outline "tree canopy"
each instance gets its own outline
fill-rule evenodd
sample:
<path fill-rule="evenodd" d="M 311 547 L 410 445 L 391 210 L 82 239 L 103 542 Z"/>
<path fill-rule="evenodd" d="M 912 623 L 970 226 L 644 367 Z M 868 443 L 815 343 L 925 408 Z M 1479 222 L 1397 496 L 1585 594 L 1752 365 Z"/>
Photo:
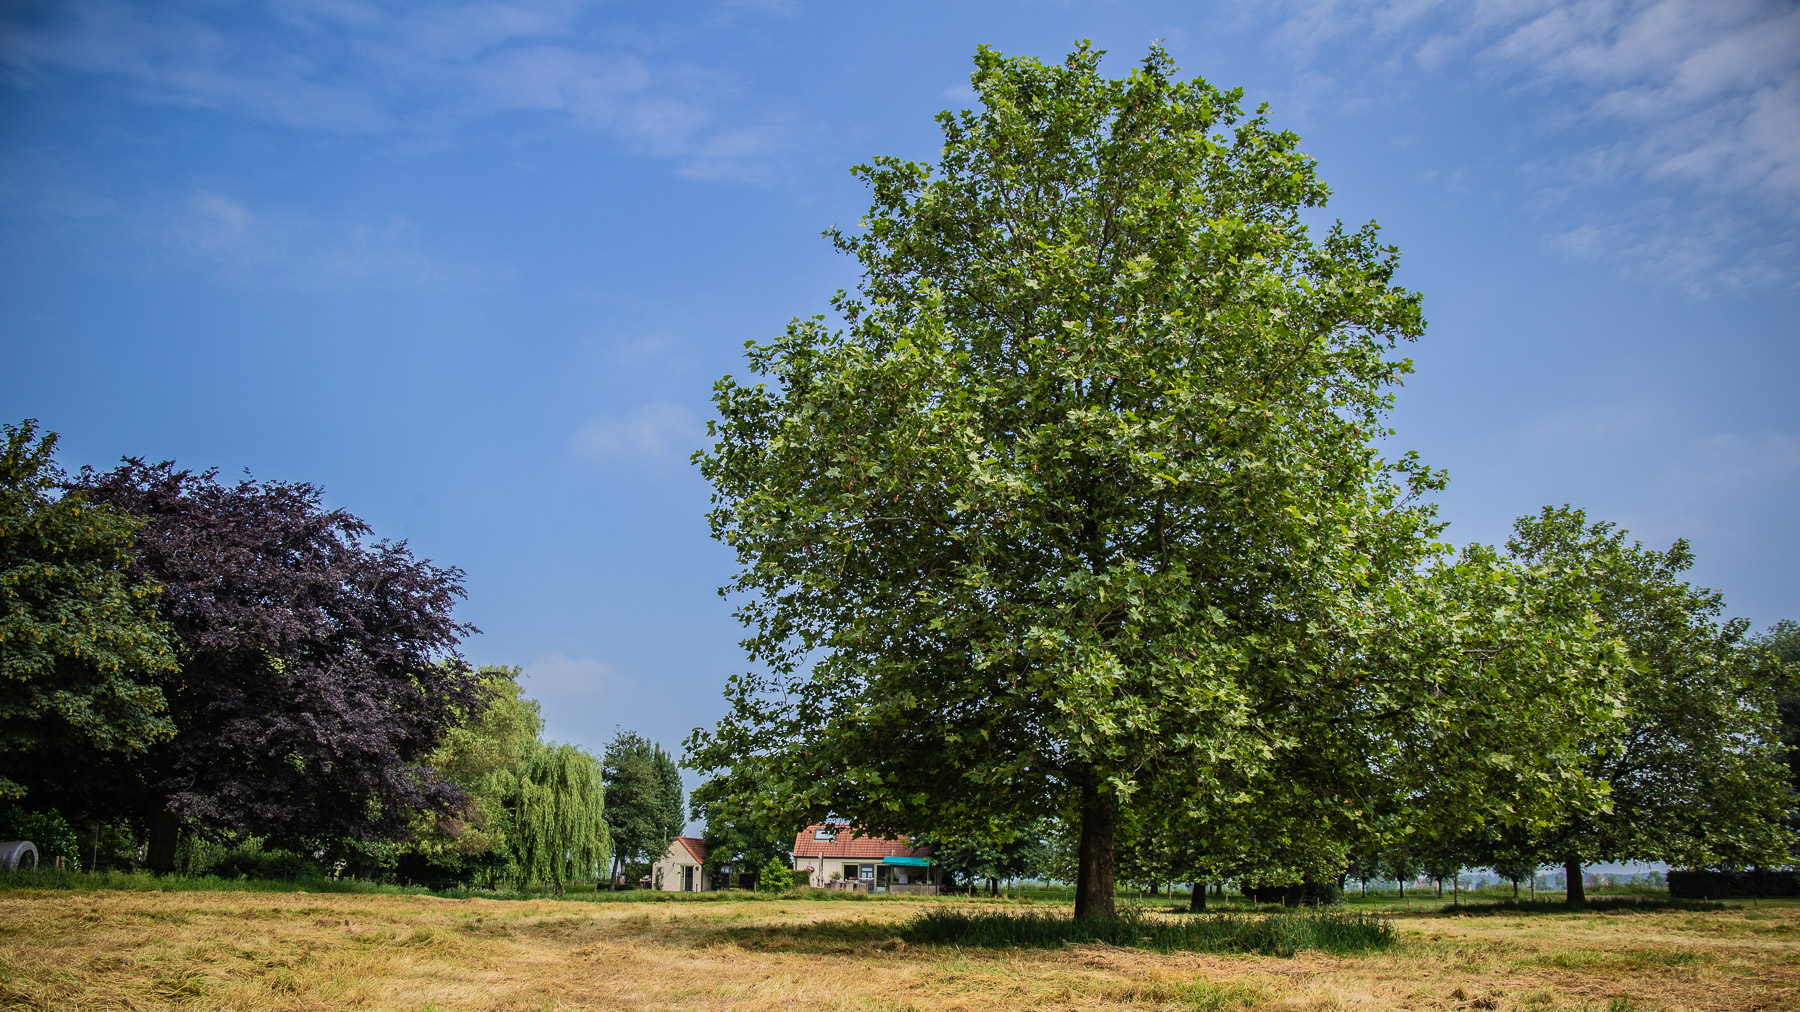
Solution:
<path fill-rule="evenodd" d="M 514 843 L 521 883 L 548 882 L 560 892 L 571 882 L 597 880 L 607 866 L 611 845 L 607 831 L 605 795 L 600 761 L 577 747 L 552 743 L 532 749 L 517 780 L 517 789 L 512 800 Z"/>
<path fill-rule="evenodd" d="M 72 752 L 136 758 L 175 733 L 158 677 L 176 667 L 169 627 L 156 613 L 158 585 L 128 580 L 125 569 L 134 561 L 139 520 L 73 492 L 59 494 L 64 475 L 54 462 L 55 433 L 38 434 L 35 420 L 4 426 L 5 445 L 0 451 L 0 799 L 19 797 Z"/>
<path fill-rule="evenodd" d="M 731 868 L 735 873 L 755 875 L 760 879 L 771 862 L 781 862 L 784 868 L 789 868 L 795 837 L 801 826 L 771 823 L 767 814 L 768 807 L 750 803 L 742 786 L 720 778 L 702 783 L 691 795 L 690 808 L 693 818 L 705 821 L 703 836 L 706 847 L 706 864 L 710 869 Z"/>
<path fill-rule="evenodd" d="M 671 838 L 679 834 L 685 823 L 684 791 L 674 759 L 666 749 L 635 732 L 621 729 L 605 748 L 602 759 L 606 792 L 606 816 L 616 862 L 658 860 Z"/>
<path fill-rule="evenodd" d="M 339 837 L 399 838 L 416 810 L 455 811 L 463 792 L 422 763 L 448 729 L 481 702 L 483 682 L 454 651 L 471 628 L 451 616 L 462 593 L 461 572 L 415 559 L 404 544 L 369 540 L 369 526 L 345 510 L 325 509 L 320 488 L 304 483 L 252 480 L 223 484 L 215 476 L 129 458 L 111 472 L 84 471 L 69 485 L 73 495 L 132 517 L 141 525 L 129 573 L 136 587 L 161 587 L 157 608 L 173 633 L 177 666 L 154 681 L 168 700 L 175 734 L 127 765 L 77 761 L 46 777 L 63 797 L 112 795 L 151 826 L 150 864 L 170 867 L 178 822 L 208 830 L 253 833 L 308 846 Z"/>
<path fill-rule="evenodd" d="M 1619 690 L 1623 726 L 1618 735 L 1594 735 L 1583 747 L 1583 765 L 1590 776 L 1609 785 L 1609 804 L 1599 809 L 1572 809 L 1536 836 L 1540 854 L 1566 864 L 1572 902 L 1580 899 L 1580 864 L 1585 861 L 1664 861 L 1680 867 L 1745 866 L 1782 860 L 1790 842 L 1780 823 L 1795 802 L 1780 725 L 1777 691 L 1788 679 L 1778 659 L 1747 638 L 1748 622 L 1725 619 L 1722 595 L 1690 584 L 1681 576 L 1695 563 L 1691 547 L 1682 539 L 1661 552 L 1627 540 L 1627 532 L 1610 522 L 1589 521 L 1584 511 L 1565 506 L 1520 519 L 1507 546 L 1519 560 L 1548 569 L 1593 603 L 1599 622 L 1622 641 L 1631 663 L 1622 666 Z"/>
<path fill-rule="evenodd" d="M 1240 93 L 1182 79 L 1159 48 L 1121 80 L 1099 74 L 1100 54 L 1084 45 L 1057 66 L 980 49 L 972 80 L 981 108 L 939 115 L 944 155 L 934 166 L 882 157 L 853 170 L 874 192 L 860 230 L 829 233 L 863 268 L 858 292 L 833 299 L 842 330 L 814 316 L 747 350 L 753 380 L 717 383 L 715 445 L 697 459 L 715 489 L 712 532 L 737 551 L 736 593 L 756 668 L 730 682 L 731 714 L 694 740 L 694 763 L 715 771 L 746 763 L 809 819 L 836 812 L 871 830 L 999 840 L 1046 816 L 1079 825 L 1076 913 L 1110 914 L 1120 807 L 1148 788 L 1242 806 L 1264 798 L 1278 773 L 1304 771 L 1321 802 L 1344 803 L 1340 788 L 1379 767 L 1417 779 L 1433 749 L 1454 754 L 1468 779 L 1499 772 L 1531 793 L 1524 767 L 1560 764 L 1564 755 L 1434 733 L 1444 706 L 1503 713 L 1513 693 L 1482 688 L 1454 615 L 1423 621 L 1449 591 L 1411 576 L 1437 553 L 1433 513 L 1415 498 L 1442 480 L 1410 456 L 1389 461 L 1375 447 L 1394 386 L 1411 365 L 1396 349 L 1423 331 L 1419 296 L 1393 284 L 1399 254 L 1370 226 L 1311 232 L 1300 217 L 1329 193 L 1294 135 L 1243 109 Z M 1419 619 L 1421 645 L 1391 633 L 1394 618 Z M 1445 696 L 1446 680 L 1468 671 L 1472 699 Z M 1585 654 L 1594 644 L 1581 634 L 1552 645 Z M 1559 669 L 1540 666 L 1531 674 L 1564 690 Z M 1441 805 L 1473 804 L 1474 794 L 1441 791 Z"/>

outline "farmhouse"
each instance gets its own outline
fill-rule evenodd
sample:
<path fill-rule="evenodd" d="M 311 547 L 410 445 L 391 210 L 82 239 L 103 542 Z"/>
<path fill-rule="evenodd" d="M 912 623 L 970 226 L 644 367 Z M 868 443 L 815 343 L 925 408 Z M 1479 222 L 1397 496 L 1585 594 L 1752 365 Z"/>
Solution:
<path fill-rule="evenodd" d="M 873 892 L 903 892 L 936 893 L 940 882 L 940 870 L 932 865 L 930 846 L 916 846 L 912 840 L 860 836 L 846 827 L 829 824 L 817 824 L 804 828 L 796 837 L 793 850 L 794 868 L 810 872 L 810 884 L 817 887 Z"/>
<path fill-rule="evenodd" d="M 656 890 L 686 892 L 711 891 L 712 885 L 703 868 L 707 851 L 705 843 L 701 838 L 681 836 L 671 840 L 662 858 L 652 866 L 651 885 Z"/>

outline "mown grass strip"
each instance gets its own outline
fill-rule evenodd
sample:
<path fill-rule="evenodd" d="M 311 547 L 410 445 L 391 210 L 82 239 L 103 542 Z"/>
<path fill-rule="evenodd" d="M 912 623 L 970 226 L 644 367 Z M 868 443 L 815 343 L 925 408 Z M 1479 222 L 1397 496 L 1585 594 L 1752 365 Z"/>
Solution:
<path fill-rule="evenodd" d="M 908 924 L 904 934 L 909 942 L 984 948 L 1058 948 L 1072 944 L 1104 944 L 1150 950 L 1249 953 L 1288 957 L 1303 949 L 1316 949 L 1339 954 L 1358 953 L 1387 948 L 1395 942 L 1394 928 L 1385 918 L 1363 913 L 1332 911 L 1255 915 L 1227 913 L 1176 918 L 1152 918 L 1129 908 L 1115 918 L 1070 918 L 1038 913 L 930 911 Z"/>

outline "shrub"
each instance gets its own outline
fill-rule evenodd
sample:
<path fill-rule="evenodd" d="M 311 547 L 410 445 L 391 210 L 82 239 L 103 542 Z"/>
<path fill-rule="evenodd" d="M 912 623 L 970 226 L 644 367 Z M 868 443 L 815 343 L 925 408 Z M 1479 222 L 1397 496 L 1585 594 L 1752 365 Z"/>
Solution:
<path fill-rule="evenodd" d="M 758 891 L 780 892 L 793 887 L 797 882 L 789 864 L 778 857 L 771 857 L 758 874 Z"/>
<path fill-rule="evenodd" d="M 17 806 L 0 807 L 0 840 L 24 840 L 32 842 L 36 848 L 40 865 L 44 867 L 53 867 L 57 857 L 63 858 L 67 870 L 81 870 L 79 847 L 74 830 L 58 811 L 52 809 L 40 812 L 33 811 Z"/>

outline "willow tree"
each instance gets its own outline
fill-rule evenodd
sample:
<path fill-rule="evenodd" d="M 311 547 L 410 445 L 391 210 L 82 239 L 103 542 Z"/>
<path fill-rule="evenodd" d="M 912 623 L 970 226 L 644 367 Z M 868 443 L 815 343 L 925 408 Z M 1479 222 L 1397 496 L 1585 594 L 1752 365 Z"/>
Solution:
<path fill-rule="evenodd" d="M 521 884 L 550 883 L 559 894 L 571 882 L 597 879 L 608 862 L 610 843 L 606 826 L 601 762 L 575 746 L 547 744 L 532 750 L 520 771 L 511 806 L 511 840 Z"/>
<path fill-rule="evenodd" d="M 1266 782 L 1271 757 L 1333 727 L 1390 716 L 1376 700 L 1349 706 L 1353 678 L 1338 663 L 1367 596 L 1430 556 L 1435 521 L 1414 496 L 1440 479 L 1409 456 L 1391 462 L 1375 449 L 1394 386 L 1411 365 L 1396 349 L 1423 333 L 1420 297 L 1393 284 L 1399 254 L 1369 226 L 1311 232 L 1301 217 L 1329 193 L 1294 135 L 1243 109 L 1240 92 L 1180 78 L 1160 48 L 1122 80 L 1102 77 L 1099 52 L 1082 45 L 1059 66 L 978 50 L 972 82 L 981 107 L 938 116 L 945 142 L 936 165 L 882 157 L 853 170 L 874 192 L 860 229 L 827 233 L 863 268 L 859 290 L 832 300 L 843 328 L 814 316 L 747 350 L 753 379 L 716 384 L 715 445 L 697 460 L 716 490 L 710 524 L 741 563 L 733 583 L 756 669 L 731 680 L 729 716 L 691 742 L 694 763 L 763 785 L 788 816 L 838 813 L 870 830 L 998 839 L 1042 816 L 1079 825 L 1076 914 L 1111 914 L 1119 807 L 1162 771 L 1194 767 Z M 1429 707 L 1429 689 L 1388 700 Z"/>

